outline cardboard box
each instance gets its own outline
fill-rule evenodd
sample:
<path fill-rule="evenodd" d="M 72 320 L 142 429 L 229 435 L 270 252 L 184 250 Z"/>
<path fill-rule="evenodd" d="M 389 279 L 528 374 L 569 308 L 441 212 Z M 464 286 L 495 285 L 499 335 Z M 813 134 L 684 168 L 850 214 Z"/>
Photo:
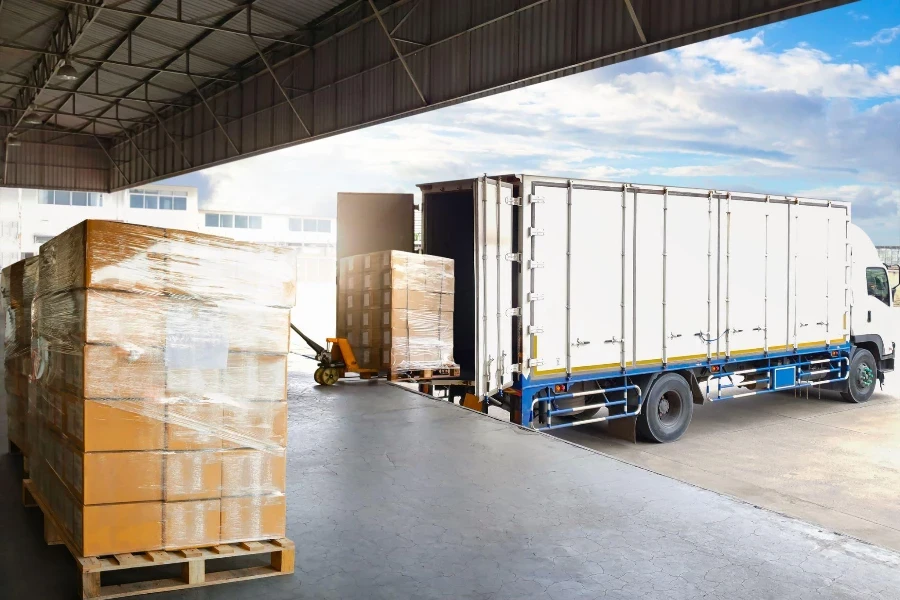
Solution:
<path fill-rule="evenodd" d="M 66 424 L 64 430 L 67 437 L 77 447 L 86 452 L 161 450 L 165 448 L 165 427 L 164 416 L 165 406 L 152 401 L 134 400 L 87 400 L 69 395 L 64 395 Z"/>
<path fill-rule="evenodd" d="M 173 550 L 203 546 L 216 545 L 220 544 L 221 516 L 221 502 L 217 499 L 199 501 L 177 502 L 168 502 L 163 505 L 163 545 L 166 550 Z"/>
<path fill-rule="evenodd" d="M 287 402 L 265 402 L 243 401 L 224 406 L 224 412 L 222 432 L 223 442 L 223 447 L 228 448 L 248 447 L 261 449 L 280 448 L 286 447 L 287 433 Z"/>
<path fill-rule="evenodd" d="M 221 502 L 221 543 L 227 543 L 284 537 L 286 528 L 286 515 L 285 498 L 282 494 L 275 496 L 258 496 L 223 498 Z"/>
<path fill-rule="evenodd" d="M 199 452 L 168 452 L 163 455 L 164 473 L 164 483 L 163 498 L 167 503 L 188 500 L 199 500 L 219 498 L 221 496 L 223 471 L 221 451 L 201 451 Z"/>
<path fill-rule="evenodd" d="M 384 331 L 382 327 L 375 327 L 365 328 L 360 331 L 360 337 L 359 346 L 363 348 L 380 348 L 384 343 Z"/>
<path fill-rule="evenodd" d="M 113 221 L 86 220 L 55 237 L 40 247 L 40 273 L 38 285 L 38 295 L 43 296 L 71 289 L 90 288 L 145 292 L 156 294 L 163 293 L 165 286 L 165 270 L 163 266 L 167 249 L 165 230 L 158 228 L 134 225 Z"/>
<path fill-rule="evenodd" d="M 233 300 L 256 305 L 289 308 L 296 303 L 296 255 L 293 249 L 246 242 L 200 233 L 169 229 L 166 234 L 168 244 L 166 266 L 166 291 L 172 295 L 209 299 Z"/>
<path fill-rule="evenodd" d="M 163 500 L 163 452 L 121 452 L 83 453 L 75 451 L 74 456 L 74 463 L 71 483 L 74 488 L 75 494 L 86 505 L 141 502 Z"/>
<path fill-rule="evenodd" d="M 239 450 L 229 450 L 221 452 L 222 478 L 222 497 L 255 495 L 253 496 L 264 496 L 276 494 L 284 494 L 286 487 L 286 463 L 284 451 L 267 451 L 243 449 Z"/>
<path fill-rule="evenodd" d="M 121 504 L 90 506 L 77 506 L 74 527 L 79 531 L 82 542 L 81 551 L 85 557 L 161 549 L 163 545 L 163 504 L 159 502 L 142 502 Z"/>
<path fill-rule="evenodd" d="M 174 400 L 166 403 L 165 412 L 166 450 L 218 450 L 222 447 L 224 404 L 216 400 Z"/>
<path fill-rule="evenodd" d="M 86 345 L 82 356 L 50 351 L 46 377 L 42 378 L 50 388 L 68 392 L 88 399 L 101 398 L 161 399 L 165 394 L 166 372 L 164 361 L 164 352 L 160 349 L 133 347 Z"/>

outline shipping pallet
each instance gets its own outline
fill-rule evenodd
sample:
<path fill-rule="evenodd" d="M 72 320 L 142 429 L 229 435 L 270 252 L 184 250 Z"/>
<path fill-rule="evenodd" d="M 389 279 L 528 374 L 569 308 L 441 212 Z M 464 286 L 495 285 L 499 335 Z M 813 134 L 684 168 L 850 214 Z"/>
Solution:
<path fill-rule="evenodd" d="M 459 378 L 461 369 L 457 366 L 434 369 L 409 370 L 399 371 L 392 371 L 387 374 L 387 381 L 404 382 L 430 380 L 444 378 Z"/>
<path fill-rule="evenodd" d="M 294 572 L 295 547 L 293 542 L 285 538 L 255 541 L 194 548 L 175 551 L 160 551 L 118 554 L 109 556 L 85 557 L 80 556 L 71 541 L 49 511 L 45 502 L 31 481 L 26 479 L 23 483 L 23 505 L 40 507 L 44 516 L 44 538 L 49 545 L 65 544 L 76 561 L 81 574 L 80 597 L 85 600 L 120 598 L 152 593 L 187 589 L 289 574 Z M 175 564 L 181 564 L 181 578 L 160 578 L 137 582 L 115 585 L 101 585 L 101 574 L 112 571 L 133 570 Z M 207 573 L 206 564 L 217 559 L 241 557 L 261 554 L 271 554 L 270 565 Z"/>

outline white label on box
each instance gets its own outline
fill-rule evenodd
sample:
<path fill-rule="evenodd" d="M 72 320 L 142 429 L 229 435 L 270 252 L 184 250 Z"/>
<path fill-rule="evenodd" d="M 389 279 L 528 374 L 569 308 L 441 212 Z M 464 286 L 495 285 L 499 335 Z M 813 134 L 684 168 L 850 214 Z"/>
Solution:
<path fill-rule="evenodd" d="M 348 309 L 352 309 L 354 308 L 353 303 L 353 296 L 351 295 L 347 295 L 347 307 Z"/>
<path fill-rule="evenodd" d="M 362 344 L 365 345 L 369 345 L 369 332 L 367 331 L 363 331 L 362 334 Z"/>
<path fill-rule="evenodd" d="M 365 364 L 369 364 L 371 355 L 369 349 L 364 349 L 363 352 L 363 363 Z"/>
<path fill-rule="evenodd" d="M 387 330 L 383 332 L 383 342 L 385 346 L 389 346 L 391 343 L 391 335 L 390 330 Z"/>
<path fill-rule="evenodd" d="M 362 326 L 364 327 L 368 327 L 369 325 L 369 314 L 367 313 L 363 313 L 362 318 Z"/>
<path fill-rule="evenodd" d="M 214 307 L 184 304 L 169 309 L 167 316 L 166 331 L 165 364 L 167 369 L 226 369 L 228 354 L 228 341 L 224 326 L 225 318 L 221 311 Z"/>
<path fill-rule="evenodd" d="M 353 322 L 352 313 L 348 313 L 346 316 L 346 323 L 347 327 L 351 327 L 353 326 Z"/>
<path fill-rule="evenodd" d="M 390 311 L 384 311 L 383 314 L 383 325 L 388 326 L 390 325 Z"/>
<path fill-rule="evenodd" d="M 372 286 L 372 278 L 370 274 L 366 274 L 364 277 L 364 284 L 363 282 L 364 289 L 370 289 Z"/>
<path fill-rule="evenodd" d="M 389 287 L 391 284 L 391 273 L 386 271 L 383 275 L 383 287 Z"/>
<path fill-rule="evenodd" d="M 371 255 L 367 255 L 365 256 L 364 257 L 364 268 L 368 269 L 369 268 L 371 267 Z"/>
<path fill-rule="evenodd" d="M 383 305 L 385 306 L 389 306 L 391 302 L 391 290 L 385 290 L 383 293 Z"/>

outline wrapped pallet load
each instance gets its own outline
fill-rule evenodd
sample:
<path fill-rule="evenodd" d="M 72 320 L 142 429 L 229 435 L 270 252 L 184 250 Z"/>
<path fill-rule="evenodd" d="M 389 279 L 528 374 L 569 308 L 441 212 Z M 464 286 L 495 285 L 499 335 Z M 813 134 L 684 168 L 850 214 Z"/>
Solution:
<path fill-rule="evenodd" d="M 38 257 L 29 257 L 5 267 L 0 275 L 0 288 L 5 316 L 4 364 L 5 391 L 8 421 L 8 440 L 25 454 L 29 454 L 27 409 L 29 395 L 34 396 L 35 388 L 32 376 L 31 347 L 31 320 L 32 304 L 36 289 L 38 273 Z"/>
<path fill-rule="evenodd" d="M 399 251 L 384 251 L 342 258 L 339 265 L 337 325 L 338 337 L 347 338 L 361 367 L 389 373 L 401 373 L 455 368 L 453 357 L 454 264 L 452 259 Z"/>
<path fill-rule="evenodd" d="M 33 320 L 36 392 L 31 410 L 36 420 L 31 477 L 45 504 L 82 556 L 174 549 L 283 537 L 285 533 L 286 370 L 289 345 L 289 311 L 295 300 L 296 265 L 293 251 L 186 232 L 103 221 L 85 221 L 42 245 Z"/>

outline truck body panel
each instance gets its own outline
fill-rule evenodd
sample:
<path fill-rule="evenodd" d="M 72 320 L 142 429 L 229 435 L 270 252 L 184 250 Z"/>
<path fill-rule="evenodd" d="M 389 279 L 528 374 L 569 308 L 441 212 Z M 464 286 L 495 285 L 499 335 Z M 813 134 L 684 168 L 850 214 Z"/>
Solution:
<path fill-rule="evenodd" d="M 523 246 L 523 320 L 534 332 L 521 331 L 525 340 L 522 373 L 534 377 L 666 365 L 703 359 L 761 355 L 775 351 L 839 345 L 849 342 L 848 245 L 849 205 L 835 202 L 651 186 L 637 186 L 522 176 L 524 220 L 542 233 Z"/>

